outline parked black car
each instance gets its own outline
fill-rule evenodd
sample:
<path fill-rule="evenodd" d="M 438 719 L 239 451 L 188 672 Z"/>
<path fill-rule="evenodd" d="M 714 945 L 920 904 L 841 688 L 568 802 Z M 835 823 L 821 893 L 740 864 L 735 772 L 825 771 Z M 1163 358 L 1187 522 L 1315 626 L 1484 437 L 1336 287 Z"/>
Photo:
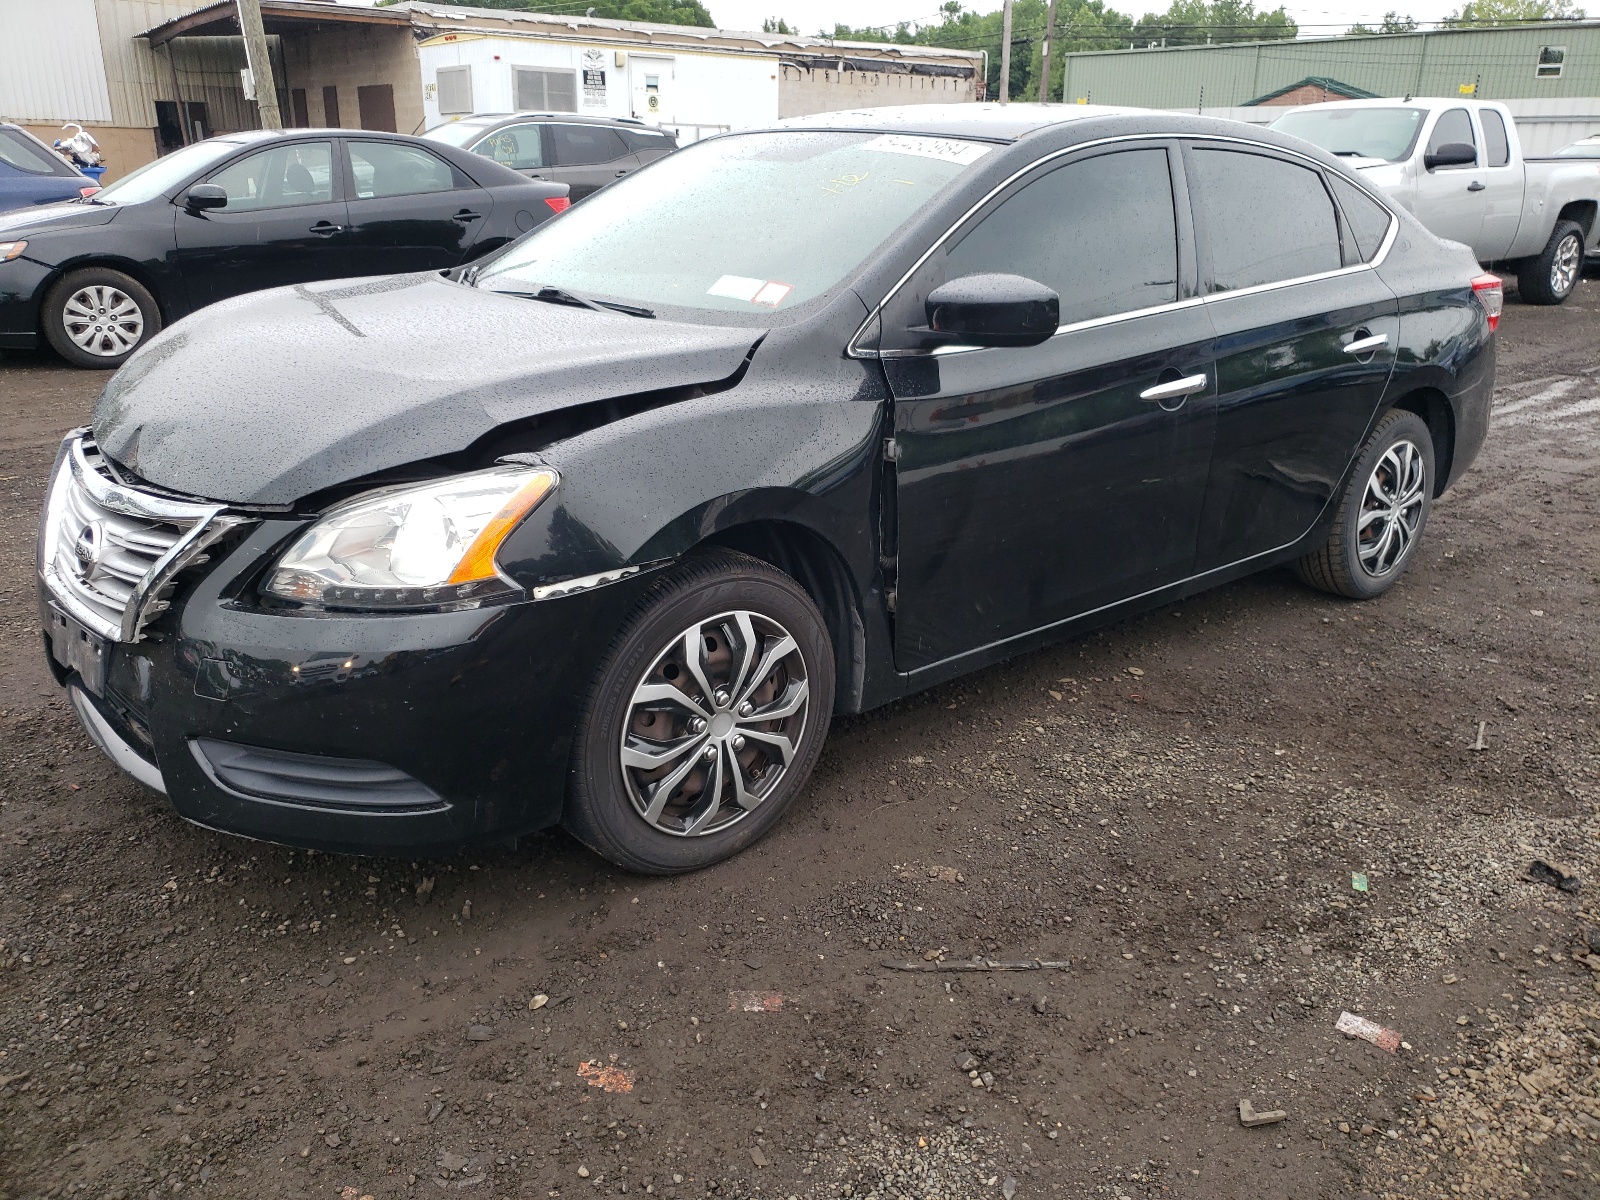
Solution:
<path fill-rule="evenodd" d="M 551 180 L 569 185 L 574 203 L 643 166 L 678 149 L 675 135 L 636 119 L 582 116 L 573 113 L 525 113 L 475 115 L 444 123 L 426 131 L 422 136 L 483 155 L 530 178 Z"/>
<path fill-rule="evenodd" d="M 451 267 L 500 247 L 568 206 L 566 186 L 530 179 L 458 148 L 404 136 L 364 131 L 299 129 L 279 132 L 250 131 L 211 138 L 151 162 L 85 199 L 0 216 L 0 348 L 32 348 L 41 336 L 70 363 L 91 368 L 116 367 L 165 325 L 210 303 L 253 290 L 338 278 Z"/>
<path fill-rule="evenodd" d="M 600 853 L 641 872 L 690 870 L 732 853 L 769 831 L 806 782 L 834 713 L 864 710 L 1058 638 L 1279 563 L 1338 596 L 1372 598 L 1394 586 L 1414 556 L 1434 499 L 1466 470 L 1485 439 L 1500 283 L 1304 142 L 1226 121 L 1090 108 L 964 105 L 838 114 L 697 143 L 592 198 L 489 260 L 460 270 L 270 291 L 197 315 L 152 342 L 107 385 L 89 428 L 68 435 L 52 480 L 39 548 L 40 601 L 53 669 L 97 743 L 194 822 L 255 837 L 344 851 L 410 853 L 564 824 Z"/>
<path fill-rule="evenodd" d="M 47 144 L 16 124 L 0 122 L 0 211 L 23 208 L 86 196 L 99 190 L 99 184 L 66 161 Z"/>

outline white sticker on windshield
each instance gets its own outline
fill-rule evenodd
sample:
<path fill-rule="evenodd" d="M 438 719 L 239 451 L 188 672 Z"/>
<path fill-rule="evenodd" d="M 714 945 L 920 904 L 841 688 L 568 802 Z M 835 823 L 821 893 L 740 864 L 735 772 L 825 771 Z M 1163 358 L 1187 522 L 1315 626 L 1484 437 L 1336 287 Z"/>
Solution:
<path fill-rule="evenodd" d="M 965 140 L 912 135 L 885 134 L 860 143 L 858 149 L 931 158 L 967 166 L 989 151 L 990 146 Z"/>
<path fill-rule="evenodd" d="M 707 291 L 707 295 L 727 297 L 752 303 L 758 294 L 767 286 L 767 281 L 758 279 L 728 275 L 722 275 Z"/>
<path fill-rule="evenodd" d="M 765 283 L 753 299 L 754 303 L 775 307 L 793 290 L 791 285 L 775 281 L 770 281 Z"/>

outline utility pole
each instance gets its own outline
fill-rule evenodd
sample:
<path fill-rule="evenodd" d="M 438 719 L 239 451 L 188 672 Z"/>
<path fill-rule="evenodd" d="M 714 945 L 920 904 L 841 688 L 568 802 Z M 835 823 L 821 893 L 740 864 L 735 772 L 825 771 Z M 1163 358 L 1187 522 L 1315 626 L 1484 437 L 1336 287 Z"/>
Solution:
<path fill-rule="evenodd" d="M 283 127 L 277 99 L 277 92 L 263 24 L 260 0 L 235 0 L 238 17 L 245 44 L 247 62 L 253 81 L 262 129 L 279 130 Z"/>
<path fill-rule="evenodd" d="M 1004 0 L 1003 11 L 1002 49 L 999 86 L 999 103 L 1003 105 L 1009 103 L 1009 93 L 1013 4 L 1013 0 Z"/>
<path fill-rule="evenodd" d="M 1049 102 L 1051 67 L 1051 52 L 1055 29 L 1056 0 L 1050 0 L 1047 12 L 1047 24 L 1042 48 L 1041 73 L 1038 98 L 1041 103 Z"/>

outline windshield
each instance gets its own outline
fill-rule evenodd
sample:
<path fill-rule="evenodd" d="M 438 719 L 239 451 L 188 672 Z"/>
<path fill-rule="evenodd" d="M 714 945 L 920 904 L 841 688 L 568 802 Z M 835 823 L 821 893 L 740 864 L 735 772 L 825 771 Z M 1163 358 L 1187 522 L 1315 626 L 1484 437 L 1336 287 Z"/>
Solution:
<path fill-rule="evenodd" d="M 1353 107 L 1349 108 L 1314 108 L 1289 113 L 1273 122 L 1270 128 L 1308 141 L 1336 155 L 1365 157 L 1395 162 L 1406 159 L 1411 153 L 1425 116 L 1425 110 L 1414 108 Z"/>
<path fill-rule="evenodd" d="M 897 229 L 988 149 L 983 143 L 915 135 L 795 131 L 726 136 L 694 144 L 599 192 L 519 241 L 483 270 L 477 285 L 506 292 L 549 287 L 643 305 L 750 314 L 796 307 L 833 289 Z"/>
<path fill-rule="evenodd" d="M 470 119 L 448 122 L 434 127 L 424 132 L 422 137 L 459 147 L 464 147 L 500 118 L 489 120 L 476 120 Z"/>
<path fill-rule="evenodd" d="M 150 162 L 111 184 L 93 196 L 95 203 L 137 204 L 165 195 L 184 182 L 240 149 L 240 142 L 212 139 L 191 145 Z"/>

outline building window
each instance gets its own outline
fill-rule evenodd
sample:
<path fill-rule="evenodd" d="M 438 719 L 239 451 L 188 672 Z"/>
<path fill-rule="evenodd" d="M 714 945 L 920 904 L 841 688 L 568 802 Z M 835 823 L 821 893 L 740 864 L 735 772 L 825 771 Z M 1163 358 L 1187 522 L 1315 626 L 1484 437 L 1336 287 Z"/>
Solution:
<path fill-rule="evenodd" d="M 1566 46 L 1547 46 L 1541 48 L 1536 67 L 1536 78 L 1545 79 L 1554 79 L 1562 76 L 1566 51 Z"/>
<path fill-rule="evenodd" d="M 525 67 L 513 67 L 514 105 L 519 112 L 577 112 L 577 73 L 569 70 L 547 70 Z"/>
<path fill-rule="evenodd" d="M 441 115 L 455 115 L 470 114 L 474 111 L 473 104 L 471 66 L 439 68 L 436 74 L 438 107 Z"/>

